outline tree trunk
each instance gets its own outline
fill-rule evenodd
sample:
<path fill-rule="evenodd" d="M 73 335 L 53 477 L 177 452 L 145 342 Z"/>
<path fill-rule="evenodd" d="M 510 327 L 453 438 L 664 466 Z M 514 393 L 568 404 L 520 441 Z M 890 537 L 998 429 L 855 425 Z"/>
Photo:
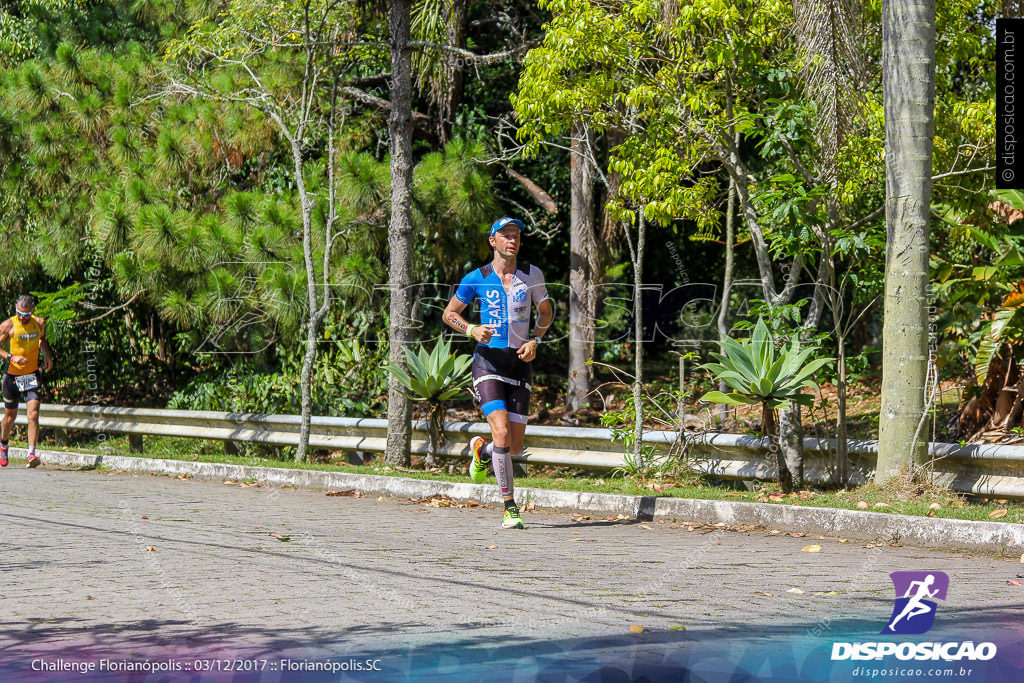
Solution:
<path fill-rule="evenodd" d="M 569 327 L 569 352 L 567 406 L 571 413 L 583 408 L 591 388 L 594 369 L 586 363 L 593 355 L 595 335 L 596 303 L 596 280 L 598 269 L 598 253 L 595 230 L 594 172 L 590 162 L 582 155 L 590 155 L 592 147 L 585 126 L 573 125 L 571 135 L 570 173 L 571 185 Z"/>
<path fill-rule="evenodd" d="M 728 321 L 734 268 L 735 237 L 734 218 L 736 194 L 735 181 L 730 177 L 729 184 L 725 232 L 725 265 L 723 278 L 722 301 L 717 323 L 720 346 L 729 335 L 730 326 Z M 728 414 L 728 405 L 719 403 L 718 412 L 719 420 L 724 421 Z M 728 385 L 723 381 L 719 381 L 719 390 L 726 394 L 729 390 Z M 719 351 L 724 354 L 724 347 Z"/>
<path fill-rule="evenodd" d="M 640 206 L 639 214 L 637 246 L 634 256 L 634 307 L 635 329 L 635 379 L 633 387 L 633 394 L 635 415 L 634 432 L 634 459 L 638 467 L 642 470 L 644 466 L 642 449 L 643 445 L 643 432 L 644 414 L 642 390 L 643 382 L 643 327 L 642 288 L 643 261 L 645 246 L 645 224 L 644 207 Z"/>
<path fill-rule="evenodd" d="M 780 411 L 779 424 L 779 446 L 781 453 L 781 461 L 786 465 L 786 477 L 780 477 L 780 481 L 787 492 L 795 487 L 802 487 L 804 470 L 803 431 L 801 419 L 801 405 L 792 401 L 789 408 Z"/>
<path fill-rule="evenodd" d="M 321 319 L 312 315 L 307 325 L 307 336 L 306 345 L 300 377 L 301 397 L 300 412 L 301 416 L 299 440 L 294 457 L 295 462 L 305 462 L 310 437 L 312 408 L 311 387 L 313 368 L 317 351 L 317 344 Z"/>
<path fill-rule="evenodd" d="M 762 435 L 768 439 L 769 454 L 774 457 L 778 475 L 778 480 L 784 492 L 792 492 L 792 477 L 788 468 L 784 452 L 779 443 L 778 428 L 775 411 L 768 408 L 766 404 L 762 404 Z"/>
<path fill-rule="evenodd" d="M 928 334 L 929 235 L 934 117 L 935 60 L 935 0 L 884 0 L 883 5 L 883 84 L 885 125 L 886 199 L 887 238 L 883 340 L 883 373 L 876 482 L 883 483 L 897 473 L 927 459 L 927 439 L 918 438 L 925 410 Z"/>
<path fill-rule="evenodd" d="M 409 289 L 412 281 L 411 252 L 412 233 L 411 212 L 412 158 L 412 121 L 411 54 L 409 50 L 411 0 L 393 0 L 391 4 L 390 25 L 392 68 L 391 111 L 389 116 L 391 189 L 391 211 L 389 227 L 389 263 L 390 302 L 389 359 L 392 364 L 405 368 L 404 350 L 411 340 L 411 297 Z M 408 464 L 410 460 L 411 424 L 411 402 L 400 390 L 401 385 L 392 375 L 389 380 L 388 429 L 385 459 L 390 464 Z"/>
<path fill-rule="evenodd" d="M 316 357 L 318 332 L 321 318 L 318 314 L 319 305 L 316 288 L 316 274 L 313 259 L 313 247 L 311 219 L 312 202 L 307 195 L 303 170 L 302 152 L 298 141 L 293 136 L 290 140 L 293 160 L 293 171 L 299 196 L 303 226 L 302 237 L 304 262 L 306 278 L 308 314 L 306 346 L 300 380 L 300 433 L 294 458 L 296 462 L 303 462 L 306 458 L 309 439 L 312 407 L 311 390 L 312 368 Z"/>
<path fill-rule="evenodd" d="M 456 111 L 461 98 L 463 85 L 462 60 L 457 54 L 444 50 L 441 56 L 443 63 L 443 92 L 438 103 L 437 131 L 440 144 L 445 145 L 450 139 Z M 445 9 L 449 11 L 446 23 L 446 44 L 458 47 L 464 47 L 464 31 L 466 19 L 466 0 L 449 0 L 449 6 Z"/>
<path fill-rule="evenodd" d="M 837 436 L 837 458 L 836 483 L 845 488 L 849 483 L 849 478 L 847 416 L 847 378 L 845 336 L 842 332 L 839 316 L 838 305 L 832 307 L 833 315 L 833 328 L 836 333 L 837 347 Z"/>

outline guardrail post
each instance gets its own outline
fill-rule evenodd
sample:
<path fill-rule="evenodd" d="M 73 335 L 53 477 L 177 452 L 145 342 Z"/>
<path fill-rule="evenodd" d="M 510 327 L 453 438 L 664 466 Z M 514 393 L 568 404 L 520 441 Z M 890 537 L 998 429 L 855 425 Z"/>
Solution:
<path fill-rule="evenodd" d="M 143 446 L 143 435 L 131 433 L 128 435 L 129 451 L 131 453 L 142 453 L 144 449 Z"/>
<path fill-rule="evenodd" d="M 227 441 L 227 440 L 223 442 L 223 447 L 225 454 L 235 456 L 241 455 L 241 447 L 239 443 L 232 441 Z"/>
<path fill-rule="evenodd" d="M 57 446 L 66 447 L 70 445 L 70 440 L 67 431 L 68 430 L 55 428 L 53 431 L 54 440 Z"/>
<path fill-rule="evenodd" d="M 365 464 L 365 454 L 361 451 L 347 451 L 346 457 L 346 461 L 350 464 L 355 465 L 361 465 Z"/>

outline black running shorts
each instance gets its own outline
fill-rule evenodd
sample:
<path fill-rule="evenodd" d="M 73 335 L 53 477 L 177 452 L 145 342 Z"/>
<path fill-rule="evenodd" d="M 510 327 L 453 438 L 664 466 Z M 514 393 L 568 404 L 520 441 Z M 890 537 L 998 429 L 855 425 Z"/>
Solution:
<path fill-rule="evenodd" d="M 486 417 L 496 410 L 507 410 L 509 421 L 526 424 L 529 408 L 533 369 L 531 364 L 523 361 L 517 355 L 517 350 L 510 348 L 494 348 L 478 345 L 474 354 L 472 367 L 473 375 L 473 391 Z"/>
<path fill-rule="evenodd" d="M 17 376 L 17 377 L 5 372 L 1 381 L 2 392 L 5 408 L 9 410 L 17 410 L 19 406 L 19 401 L 29 402 L 30 401 L 39 401 L 39 378 L 38 371 L 27 375 Z M 18 377 L 31 378 L 35 381 L 35 387 L 22 390 L 18 386 L 17 381 Z"/>

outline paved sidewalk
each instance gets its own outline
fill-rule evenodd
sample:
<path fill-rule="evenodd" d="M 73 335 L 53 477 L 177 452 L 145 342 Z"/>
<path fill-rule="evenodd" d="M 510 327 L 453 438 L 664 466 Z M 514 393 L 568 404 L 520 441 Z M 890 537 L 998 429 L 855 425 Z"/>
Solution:
<path fill-rule="evenodd" d="M 0 491 L 5 515 L 0 528 L 0 664 L 37 655 L 184 657 L 348 656 L 357 653 L 407 653 L 430 646 L 462 663 L 487 660 L 488 647 L 521 644 L 542 652 L 585 652 L 591 646 L 609 648 L 679 641 L 727 643 L 859 632 L 877 634 L 893 609 L 893 588 L 887 574 L 896 570 L 939 569 L 950 575 L 950 592 L 933 633 L 1019 626 L 1024 587 L 1007 585 L 1024 567 L 1017 559 L 896 547 L 863 547 L 863 543 L 689 526 L 682 524 L 596 519 L 577 521 L 568 513 L 525 513 L 527 531 L 501 531 L 498 509 L 433 507 L 402 500 L 326 496 L 322 491 L 286 490 L 45 466 L 35 470 L 11 467 L 0 471 Z M 630 636 L 630 625 L 643 625 L 645 633 Z M 800 550 L 810 544 L 821 545 L 820 553 Z"/>

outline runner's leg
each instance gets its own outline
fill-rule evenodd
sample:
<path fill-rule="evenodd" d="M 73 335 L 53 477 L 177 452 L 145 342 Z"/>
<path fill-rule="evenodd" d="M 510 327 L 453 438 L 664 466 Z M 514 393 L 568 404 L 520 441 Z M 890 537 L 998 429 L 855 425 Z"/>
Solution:
<path fill-rule="evenodd" d="M 17 408 L 11 409 L 6 407 L 2 423 L 2 436 L 0 436 L 0 441 L 7 443 L 13 428 L 18 412 Z"/>
<path fill-rule="evenodd" d="M 13 426 L 17 416 L 20 398 L 20 394 L 12 376 L 5 372 L 0 382 L 0 392 L 2 392 L 5 408 L 5 413 L 2 422 L 2 433 L 0 433 L 0 441 L 6 445 L 12 432 Z"/>
<path fill-rule="evenodd" d="M 29 455 L 34 457 L 39 431 L 39 411 L 40 401 L 37 399 L 27 401 L 26 406 L 27 411 Z"/>
<path fill-rule="evenodd" d="M 490 412 L 487 416 L 487 420 L 490 426 L 492 435 L 492 464 L 504 501 L 510 501 L 514 499 L 513 495 L 510 450 L 510 427 L 508 417 L 508 412 L 505 408 Z"/>

